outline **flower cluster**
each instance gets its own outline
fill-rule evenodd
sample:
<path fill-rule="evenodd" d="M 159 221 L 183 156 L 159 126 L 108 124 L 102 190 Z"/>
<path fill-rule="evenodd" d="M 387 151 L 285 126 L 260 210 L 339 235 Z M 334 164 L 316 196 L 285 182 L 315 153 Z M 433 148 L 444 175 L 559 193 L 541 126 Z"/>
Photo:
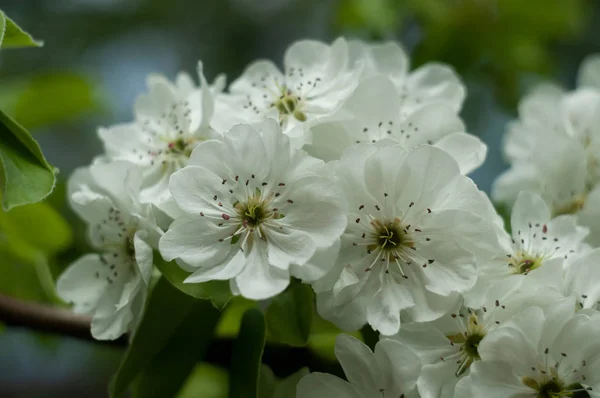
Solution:
<path fill-rule="evenodd" d="M 148 92 L 137 99 L 133 122 L 99 130 L 105 153 L 72 175 L 68 193 L 73 207 L 88 224 L 91 242 L 101 253 L 81 257 L 59 278 L 58 293 L 76 306 L 75 311 L 93 315 L 92 334 L 99 339 L 113 339 L 136 329 L 153 276 L 153 255 L 175 263 L 188 274 L 185 284 L 227 280 L 232 293 L 253 300 L 267 300 L 286 290 L 292 277 L 313 286 L 318 314 L 348 332 L 369 325 L 383 336 L 373 351 L 356 339 L 340 334 L 335 349 L 348 381 L 314 372 L 298 383 L 297 398 L 320 397 L 372 398 L 425 397 L 600 397 L 600 346 L 594 340 L 600 330 L 598 311 L 600 299 L 600 248 L 600 202 L 600 170 L 595 147 L 600 141 L 600 58 L 590 58 L 582 65 L 579 90 L 569 94 L 545 84 L 522 101 L 519 120 L 511 125 L 506 141 L 506 155 L 513 167 L 495 183 L 494 198 L 513 206 L 508 233 L 489 198 L 466 176 L 484 162 L 487 148 L 478 138 L 467 133 L 459 114 L 466 92 L 458 76 L 447 66 L 429 63 L 411 72 L 408 57 L 396 43 L 373 44 L 339 38 L 330 44 L 307 40 L 294 43 L 284 54 L 283 69 L 264 59 L 253 63 L 227 87 L 222 76 L 209 85 L 199 64 L 199 87 L 189 75 L 181 74 L 174 83 L 159 75 L 148 78 Z"/>

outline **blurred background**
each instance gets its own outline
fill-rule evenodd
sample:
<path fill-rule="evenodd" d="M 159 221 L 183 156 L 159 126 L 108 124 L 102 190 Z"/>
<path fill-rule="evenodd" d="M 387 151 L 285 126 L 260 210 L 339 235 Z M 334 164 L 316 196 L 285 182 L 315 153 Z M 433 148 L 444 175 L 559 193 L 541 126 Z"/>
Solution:
<path fill-rule="evenodd" d="M 131 120 L 134 98 L 145 89 L 146 74 L 159 72 L 173 79 L 179 70 L 195 75 L 196 62 L 201 59 L 210 82 L 218 73 L 225 73 L 231 82 L 251 60 L 265 57 L 280 62 L 285 48 L 296 39 L 311 38 L 329 41 L 340 35 L 371 40 L 399 40 L 412 57 L 413 68 L 432 60 L 449 63 L 462 75 L 469 92 L 462 114 L 470 132 L 482 138 L 490 147 L 487 162 L 471 176 L 488 193 L 493 180 L 505 167 L 499 147 L 506 122 L 516 116 L 518 99 L 535 83 L 549 78 L 568 88 L 574 87 L 578 64 L 587 54 L 600 51 L 600 1 L 594 0 L 135 0 L 0 0 L 0 8 L 35 38 L 46 41 L 42 49 L 5 50 L 0 53 L 0 108 L 29 129 L 40 143 L 50 163 L 60 168 L 61 182 L 48 201 L 0 214 L 0 292 L 27 300 L 60 304 L 54 294 L 52 279 L 87 248 L 82 226 L 65 205 L 64 182 L 74 168 L 88 164 L 102 149 L 96 135 L 97 127 Z M 0 397 L 106 397 L 108 380 L 118 365 L 123 349 L 69 338 L 41 334 L 0 325 Z M 189 380 L 181 397 L 221 398 L 227 375 L 220 367 L 201 364 Z M 335 333 L 328 325 L 316 325 L 309 349 L 327 359 Z M 236 315 L 248 303 L 241 301 L 230 311 L 218 332 L 223 336 L 235 333 Z"/>

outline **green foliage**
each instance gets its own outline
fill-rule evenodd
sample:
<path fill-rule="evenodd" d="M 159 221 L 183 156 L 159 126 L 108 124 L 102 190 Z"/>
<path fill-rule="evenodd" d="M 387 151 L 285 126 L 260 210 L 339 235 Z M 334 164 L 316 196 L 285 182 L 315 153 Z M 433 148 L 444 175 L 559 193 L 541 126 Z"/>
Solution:
<path fill-rule="evenodd" d="M 195 368 L 187 380 L 183 388 L 177 396 L 177 398 L 227 398 L 228 392 L 228 374 L 226 370 L 206 363 L 200 363 Z"/>
<path fill-rule="evenodd" d="M 0 155 L 1 183 L 3 200 L 2 205 L 6 212 L 14 207 L 41 201 L 52 191 L 56 180 L 56 171 L 46 160 L 39 145 L 24 128 L 0 110 Z"/>
<path fill-rule="evenodd" d="M 86 112 L 99 110 L 99 102 L 95 96 L 93 84 L 85 77 L 75 73 L 60 72 L 56 73 L 50 73 L 34 76 L 17 96 L 13 114 L 14 118 L 27 128 L 32 129 L 70 120 Z"/>
<path fill-rule="evenodd" d="M 361 29 L 368 28 L 369 32 L 373 38 L 380 38 L 386 36 L 386 34 L 399 28 L 402 22 L 403 16 L 399 11 L 401 6 L 397 0 L 345 0 L 339 8 L 336 17 L 336 24 L 344 28 Z"/>
<path fill-rule="evenodd" d="M 243 317 L 239 334 L 234 343 L 230 369 L 230 380 L 229 398 L 258 398 L 258 381 L 260 364 L 265 342 L 265 322 L 264 317 L 261 311 L 257 309 L 251 309 L 246 311 Z"/>
<path fill-rule="evenodd" d="M 0 10 L 0 48 L 10 48 L 33 47 L 39 47 L 43 46 L 43 42 L 34 40 L 32 36 L 24 31 L 13 21 Z"/>
<path fill-rule="evenodd" d="M 54 293 L 54 282 L 48 267 L 48 261 L 71 245 L 73 237 L 70 227 L 64 219 L 47 203 L 41 202 L 16 208 L 8 212 L 0 212 L 0 272 L 2 276 L 0 280 L 0 292 L 16 297 L 38 301 L 53 301 L 57 300 Z"/>
<path fill-rule="evenodd" d="M 224 308 L 232 296 L 228 281 L 213 281 L 202 283 L 185 284 L 184 281 L 189 275 L 174 262 L 167 262 L 163 260 L 159 253 L 155 253 L 156 265 L 166 279 L 182 292 L 192 297 L 200 299 L 210 300 L 216 307 L 220 309 Z"/>
<path fill-rule="evenodd" d="M 113 381 L 110 390 L 111 397 L 121 396 L 133 381 L 167 345 L 176 334 L 179 327 L 193 310 L 197 301 L 177 289 L 164 278 L 160 278 L 152 291 L 148 300 L 144 315 Z"/>
<path fill-rule="evenodd" d="M 293 346 L 305 346 L 308 342 L 311 330 L 313 311 L 313 294 L 311 286 L 297 282 L 293 282 L 284 292 L 273 298 L 266 312 L 266 323 L 270 336 L 275 341 Z"/>
<path fill-rule="evenodd" d="M 220 311 L 213 307 L 210 302 L 203 300 L 195 300 L 193 307 L 169 341 L 149 364 L 142 373 L 138 380 L 138 387 L 134 396 L 142 398 L 163 397 L 171 397 L 176 395 L 194 368 L 199 359 L 203 357 L 212 339 L 214 331 L 220 315 Z"/>

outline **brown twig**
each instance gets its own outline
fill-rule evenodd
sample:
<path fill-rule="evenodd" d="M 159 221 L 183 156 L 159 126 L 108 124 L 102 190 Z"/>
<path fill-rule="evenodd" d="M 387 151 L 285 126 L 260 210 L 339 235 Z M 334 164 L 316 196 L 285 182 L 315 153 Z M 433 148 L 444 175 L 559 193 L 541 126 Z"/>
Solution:
<path fill-rule="evenodd" d="M 24 301 L 0 294 L 0 321 L 10 326 L 24 327 L 43 332 L 69 336 L 72 337 L 106 344 L 122 346 L 127 345 L 127 339 L 123 338 L 112 341 L 99 341 L 92 338 L 90 331 L 90 327 L 91 317 L 75 314 L 68 310 L 54 307 L 47 305 Z"/>

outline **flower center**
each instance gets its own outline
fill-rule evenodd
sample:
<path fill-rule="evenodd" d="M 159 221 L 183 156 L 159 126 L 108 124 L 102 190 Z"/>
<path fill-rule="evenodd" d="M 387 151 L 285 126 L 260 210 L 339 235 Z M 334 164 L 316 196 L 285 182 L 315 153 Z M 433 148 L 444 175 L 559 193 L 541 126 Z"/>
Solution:
<path fill-rule="evenodd" d="M 382 250 L 390 252 L 398 249 L 402 246 L 412 246 L 413 242 L 408 239 L 406 231 L 403 228 L 399 218 L 395 218 L 393 222 L 383 222 L 379 220 L 373 220 L 371 223 L 374 229 L 373 232 L 373 236 L 375 243 L 369 247 L 370 250 L 374 250 L 378 248 Z"/>
<path fill-rule="evenodd" d="M 283 119 L 288 116 L 291 115 L 299 121 L 304 122 L 307 118 L 305 114 L 299 109 L 301 104 L 301 99 L 297 96 L 292 93 L 292 91 L 283 86 L 281 90 L 281 95 L 271 104 L 280 112 L 280 119 Z"/>
<path fill-rule="evenodd" d="M 526 274 L 535 269 L 539 268 L 543 262 L 541 257 L 537 256 L 533 256 L 523 251 L 519 251 L 514 255 L 511 256 L 509 263 L 513 274 Z"/>
<path fill-rule="evenodd" d="M 447 336 L 452 344 L 462 344 L 460 348 L 460 355 L 461 359 L 458 362 L 459 366 L 455 374 L 458 377 L 465 373 L 466 371 L 474 361 L 480 360 L 480 356 L 478 352 L 479 344 L 483 340 L 487 333 L 485 328 L 478 318 L 477 314 L 473 312 L 469 315 L 468 322 L 466 326 L 466 332 Z M 455 319 L 462 315 L 452 314 Z"/>
<path fill-rule="evenodd" d="M 188 138 L 187 140 L 183 138 L 179 138 L 174 141 L 169 142 L 168 146 L 168 150 L 166 151 L 168 154 L 184 156 L 189 158 L 190 155 L 195 146 L 196 142 L 196 138 Z"/>
<path fill-rule="evenodd" d="M 238 203 L 234 206 L 236 209 L 244 227 L 251 229 L 257 228 L 266 221 L 275 217 L 278 217 L 278 213 L 272 209 L 269 209 L 270 200 L 263 198 L 261 192 L 257 191 L 254 195 L 249 197 L 246 203 Z"/>

